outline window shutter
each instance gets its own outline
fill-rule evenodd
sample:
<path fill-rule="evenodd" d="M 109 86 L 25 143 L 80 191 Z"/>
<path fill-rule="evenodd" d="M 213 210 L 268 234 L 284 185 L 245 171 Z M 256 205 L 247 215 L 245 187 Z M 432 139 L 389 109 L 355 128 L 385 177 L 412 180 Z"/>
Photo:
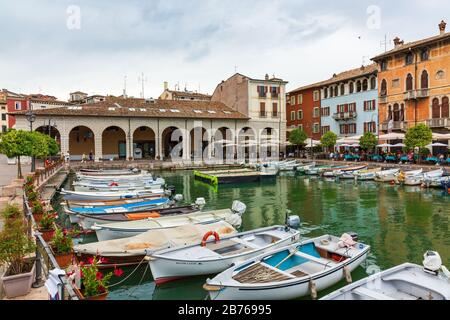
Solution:
<path fill-rule="evenodd" d="M 364 101 L 364 111 L 367 111 L 368 107 L 367 109 L 367 101 Z"/>
<path fill-rule="evenodd" d="M 373 100 L 372 104 L 373 102 L 373 110 L 376 110 L 376 100 Z"/>

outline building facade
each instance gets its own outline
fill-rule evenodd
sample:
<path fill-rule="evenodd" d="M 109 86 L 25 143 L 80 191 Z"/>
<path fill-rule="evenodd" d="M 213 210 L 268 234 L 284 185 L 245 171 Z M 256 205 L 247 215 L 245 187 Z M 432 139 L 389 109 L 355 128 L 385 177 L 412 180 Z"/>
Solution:
<path fill-rule="evenodd" d="M 206 94 L 204 94 L 197 92 L 185 90 L 184 91 L 170 90 L 168 86 L 168 82 L 164 82 L 164 89 L 163 93 L 159 96 L 159 99 L 164 100 L 175 100 L 196 101 L 211 101 L 211 96 Z"/>
<path fill-rule="evenodd" d="M 372 59 L 378 64 L 379 107 L 380 121 L 380 128 L 383 132 L 392 131 L 405 131 L 416 124 L 423 123 L 431 127 L 433 131 L 446 133 L 450 131 L 450 116 L 449 109 L 450 87 L 450 32 L 445 32 L 446 24 L 443 20 L 439 25 L 439 35 L 406 44 L 398 38 L 394 39 L 395 48 Z"/>
<path fill-rule="evenodd" d="M 254 79 L 238 73 L 228 79 L 220 83 L 216 88 L 212 96 L 212 101 L 220 102 L 234 110 L 245 115 L 249 118 L 248 124 L 248 128 L 245 129 L 248 136 L 247 140 L 257 143 L 267 146 L 269 155 L 277 157 L 279 152 L 285 152 L 286 130 L 286 86 L 287 82 L 275 77 L 270 78 L 266 73 L 265 79 Z"/>
<path fill-rule="evenodd" d="M 321 106 L 320 83 L 319 83 L 299 88 L 289 92 L 286 97 L 287 134 L 295 128 L 301 128 L 312 140 L 320 140 L 321 136 Z"/>
<path fill-rule="evenodd" d="M 377 67 L 375 63 L 371 65 L 366 66 L 336 74 L 328 80 L 321 83 L 321 134 L 331 131 L 342 137 L 361 135 L 367 132 L 378 133 L 378 111 L 377 102 L 378 98 L 377 79 Z"/>
<path fill-rule="evenodd" d="M 14 115 L 14 113 L 28 110 L 29 108 L 29 101 L 27 96 L 22 94 L 15 93 L 4 89 L 3 92 L 6 93 L 7 104 L 6 109 L 8 113 L 7 117 L 7 121 L 8 129 L 13 128 L 14 128 L 16 123 L 16 119 Z"/>
<path fill-rule="evenodd" d="M 8 128 L 7 99 L 7 94 L 6 90 L 2 90 L 1 92 L 0 90 L 0 132 L 7 132 Z"/>

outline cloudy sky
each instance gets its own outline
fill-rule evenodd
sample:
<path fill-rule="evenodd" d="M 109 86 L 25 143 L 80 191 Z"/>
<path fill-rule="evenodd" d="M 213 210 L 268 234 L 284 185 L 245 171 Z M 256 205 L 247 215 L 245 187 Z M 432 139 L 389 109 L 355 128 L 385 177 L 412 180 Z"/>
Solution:
<path fill-rule="evenodd" d="M 162 91 L 164 81 L 168 81 L 171 88 L 178 82 L 181 88 L 211 93 L 219 82 L 237 71 L 254 78 L 263 78 L 266 73 L 289 80 L 288 89 L 329 78 L 332 74 L 369 63 L 371 57 L 385 50 L 381 44 L 385 36 L 390 40 L 398 36 L 407 42 L 438 34 L 438 23 L 443 19 L 450 23 L 450 0 L 411 0 L 389 1 L 381 0 L 361 1 L 263 0 L 94 0 L 32 0 L 10 1 L 0 0 L 1 43 L 0 48 L 0 87 L 17 92 L 51 94 L 67 101 L 69 92 L 79 90 L 92 94 L 122 94 L 125 76 L 127 76 L 127 94 L 139 97 L 141 93 L 140 74 L 145 73 L 145 97 L 157 97 Z"/>

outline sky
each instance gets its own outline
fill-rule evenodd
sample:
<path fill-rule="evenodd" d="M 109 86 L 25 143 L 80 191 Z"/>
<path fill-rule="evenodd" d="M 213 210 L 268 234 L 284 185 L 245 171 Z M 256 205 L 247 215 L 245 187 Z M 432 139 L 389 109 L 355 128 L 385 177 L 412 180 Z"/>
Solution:
<path fill-rule="evenodd" d="M 0 0 L 0 88 L 6 88 L 14 92 L 50 94 L 67 101 L 70 92 L 79 90 L 91 94 L 122 94 L 126 80 L 127 95 L 141 97 L 143 80 L 145 98 L 156 98 L 163 92 L 163 82 L 167 81 L 172 90 L 177 83 L 179 88 L 211 94 L 218 83 L 238 72 L 253 78 L 264 78 L 266 73 L 288 81 L 287 90 L 330 78 L 333 74 L 371 63 L 370 58 L 385 51 L 383 43 L 386 35 L 388 51 L 393 47 L 392 39 L 398 36 L 406 42 L 437 35 L 439 21 L 444 20 L 450 23 L 450 0 L 401 0 L 397 1 L 365 0 L 316 1 L 308 0 L 130 0 L 126 1 L 112 0 L 30 0 L 12 1 Z"/>

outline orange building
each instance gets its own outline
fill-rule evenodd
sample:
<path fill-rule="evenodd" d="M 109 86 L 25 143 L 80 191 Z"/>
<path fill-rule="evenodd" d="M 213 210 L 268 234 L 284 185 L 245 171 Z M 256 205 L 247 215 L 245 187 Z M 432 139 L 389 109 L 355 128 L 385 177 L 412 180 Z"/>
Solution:
<path fill-rule="evenodd" d="M 398 38 L 394 39 L 395 48 L 371 59 L 378 64 L 379 119 L 380 123 L 380 131 L 405 131 L 410 127 L 420 123 L 426 124 L 432 128 L 433 132 L 449 132 L 450 128 L 449 102 L 450 94 L 450 32 L 445 32 L 446 24 L 443 20 L 439 25 L 439 35 L 413 42 L 405 43 Z"/>

